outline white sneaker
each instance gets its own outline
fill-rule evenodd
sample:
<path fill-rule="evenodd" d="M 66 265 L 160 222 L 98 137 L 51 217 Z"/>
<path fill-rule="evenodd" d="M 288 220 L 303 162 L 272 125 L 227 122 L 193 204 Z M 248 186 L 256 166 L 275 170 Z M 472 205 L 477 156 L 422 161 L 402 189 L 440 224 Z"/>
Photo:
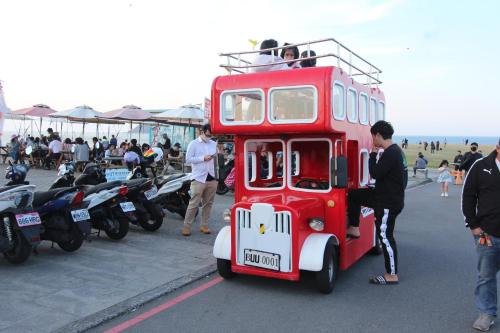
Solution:
<path fill-rule="evenodd" d="M 443 194 L 445 195 L 443 196 L 448 197 L 449 196 L 447 192 Z"/>
<path fill-rule="evenodd" d="M 441 197 L 444 197 L 445 195 L 445 193 L 441 193 Z"/>

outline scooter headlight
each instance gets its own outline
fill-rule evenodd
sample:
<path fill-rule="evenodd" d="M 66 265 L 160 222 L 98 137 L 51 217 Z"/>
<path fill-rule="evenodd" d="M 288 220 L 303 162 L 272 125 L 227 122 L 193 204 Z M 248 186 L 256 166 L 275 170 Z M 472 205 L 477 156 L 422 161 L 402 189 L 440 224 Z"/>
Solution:
<path fill-rule="evenodd" d="M 309 220 L 309 225 L 313 230 L 318 231 L 323 231 L 324 229 L 324 221 L 320 218 L 313 218 Z"/>
<path fill-rule="evenodd" d="M 229 223 L 231 222 L 231 210 L 229 209 L 225 209 L 223 213 L 223 218 L 224 222 Z"/>

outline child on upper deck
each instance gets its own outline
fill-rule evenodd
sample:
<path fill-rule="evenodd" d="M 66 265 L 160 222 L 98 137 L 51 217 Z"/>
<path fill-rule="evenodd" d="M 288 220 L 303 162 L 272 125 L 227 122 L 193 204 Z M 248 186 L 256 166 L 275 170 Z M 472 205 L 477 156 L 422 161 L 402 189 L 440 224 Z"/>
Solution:
<path fill-rule="evenodd" d="M 269 66 L 265 66 L 257 67 L 252 68 L 252 72 L 260 72 L 291 69 L 287 64 L 283 63 L 284 64 L 278 64 L 270 65 L 274 63 L 283 61 L 283 58 L 278 56 L 278 50 L 273 50 L 271 51 L 262 51 L 255 59 L 252 65 L 265 65 L 269 64 Z M 260 49 L 263 50 L 271 48 L 278 47 L 278 42 L 273 39 L 264 40 L 261 44 Z"/>

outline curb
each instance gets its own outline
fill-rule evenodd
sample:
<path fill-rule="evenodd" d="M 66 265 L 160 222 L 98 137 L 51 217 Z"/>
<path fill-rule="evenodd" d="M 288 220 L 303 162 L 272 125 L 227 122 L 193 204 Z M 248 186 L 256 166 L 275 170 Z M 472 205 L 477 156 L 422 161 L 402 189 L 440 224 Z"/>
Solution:
<path fill-rule="evenodd" d="M 95 327 L 105 322 L 113 319 L 119 316 L 136 310 L 140 307 L 158 298 L 168 294 L 176 290 L 201 279 L 217 271 L 216 264 L 212 264 L 185 275 L 177 279 L 171 281 L 118 303 L 114 305 L 83 318 L 66 325 L 52 332 L 55 333 L 64 333 L 71 332 L 80 333 Z"/>
<path fill-rule="evenodd" d="M 430 178 L 427 178 L 420 181 L 416 181 L 416 182 L 408 186 L 407 186 L 406 190 L 408 190 L 412 189 L 425 185 L 429 183 L 431 183 L 434 181 Z"/>

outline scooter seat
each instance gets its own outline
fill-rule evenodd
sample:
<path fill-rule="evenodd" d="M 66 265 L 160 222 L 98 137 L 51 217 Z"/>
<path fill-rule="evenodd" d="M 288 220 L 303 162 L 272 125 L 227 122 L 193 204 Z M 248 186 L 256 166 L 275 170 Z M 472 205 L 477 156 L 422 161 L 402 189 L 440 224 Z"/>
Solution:
<path fill-rule="evenodd" d="M 97 193 L 103 190 L 108 190 L 119 186 L 122 185 L 122 181 L 111 181 L 113 182 L 100 183 L 102 184 L 94 185 L 89 185 L 81 186 L 81 188 L 84 192 L 85 196 L 95 193 Z"/>
<path fill-rule="evenodd" d="M 124 181 L 121 183 L 129 188 L 129 190 L 139 189 L 143 187 L 146 182 L 152 181 L 148 178 L 140 178 L 136 179 L 133 179 Z"/>
<path fill-rule="evenodd" d="M 33 206 L 35 207 L 39 207 L 63 193 L 78 189 L 78 187 L 66 187 L 64 188 L 59 188 L 51 190 L 45 191 L 40 191 L 34 192 L 33 202 Z"/>
<path fill-rule="evenodd" d="M 182 173 L 177 173 L 179 174 L 175 174 L 167 176 L 158 177 L 157 179 L 157 183 L 159 186 L 163 185 L 167 183 L 175 180 L 186 176 L 186 174 Z"/>

